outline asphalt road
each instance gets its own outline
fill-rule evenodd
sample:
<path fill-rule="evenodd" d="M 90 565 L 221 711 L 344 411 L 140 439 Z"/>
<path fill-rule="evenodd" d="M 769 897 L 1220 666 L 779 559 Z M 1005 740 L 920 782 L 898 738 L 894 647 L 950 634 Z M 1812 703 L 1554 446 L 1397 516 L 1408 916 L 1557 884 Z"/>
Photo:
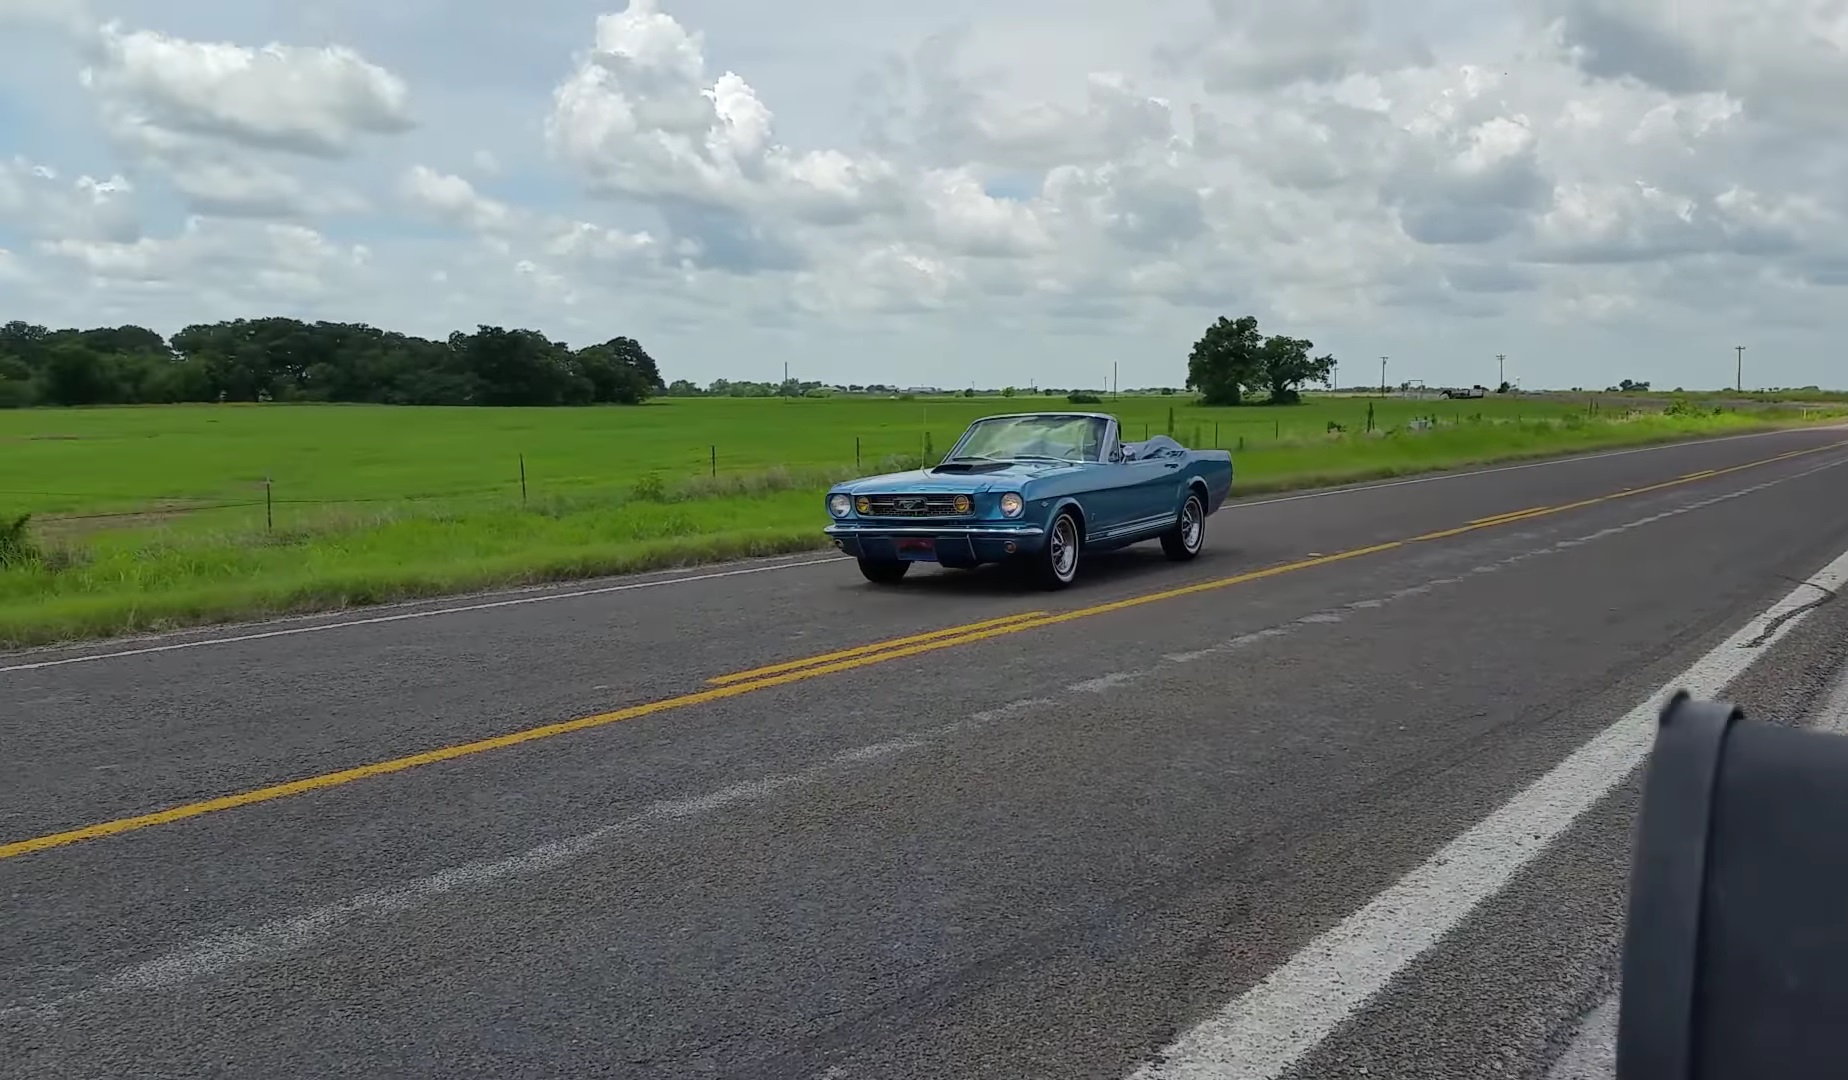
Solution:
<path fill-rule="evenodd" d="M 0 657 L 0 1077 L 432 1077 L 1039 1078 L 1608 1076 L 1608 1022 L 1636 785 L 1626 719 L 1680 683 L 1719 691 L 1781 722 L 1848 725 L 1848 608 L 1796 600 L 1848 564 L 1848 429 L 1725 440 L 1232 505 L 1210 520 L 1206 554 L 1188 566 L 1165 562 L 1154 544 L 1091 560 L 1077 588 L 1045 595 L 990 572 L 925 571 L 882 591 L 840 559 L 815 556 Z M 983 623 L 992 625 L 872 651 L 860 647 Z"/>

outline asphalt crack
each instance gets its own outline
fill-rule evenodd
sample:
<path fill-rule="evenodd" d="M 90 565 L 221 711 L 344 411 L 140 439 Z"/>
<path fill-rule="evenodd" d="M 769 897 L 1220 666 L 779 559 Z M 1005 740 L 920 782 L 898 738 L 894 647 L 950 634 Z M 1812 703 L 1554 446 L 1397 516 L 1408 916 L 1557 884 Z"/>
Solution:
<path fill-rule="evenodd" d="M 1808 587 L 1816 589 L 1825 594 L 1817 599 L 1792 608 L 1769 620 L 1759 634 L 1741 645 L 1745 649 L 1759 648 L 1774 636 L 1780 627 L 1791 620 L 1802 616 L 1840 598 L 1839 593 L 1830 587 L 1812 581 L 1783 578 L 1801 587 Z"/>

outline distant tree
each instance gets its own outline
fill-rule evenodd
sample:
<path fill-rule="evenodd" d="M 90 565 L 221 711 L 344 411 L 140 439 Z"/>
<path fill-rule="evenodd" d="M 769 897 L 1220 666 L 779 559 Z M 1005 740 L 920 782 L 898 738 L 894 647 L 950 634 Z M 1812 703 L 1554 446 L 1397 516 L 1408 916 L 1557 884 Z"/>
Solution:
<path fill-rule="evenodd" d="M 1256 318 L 1248 315 L 1232 320 L 1221 315 L 1205 332 L 1192 348 L 1189 359 L 1186 388 L 1200 391 L 1204 405 L 1240 405 L 1246 388 L 1257 383 L 1261 366 L 1260 352 L 1262 341 Z"/>
<path fill-rule="evenodd" d="M 38 405 L 228 401 L 345 401 L 408 405 L 573 405 L 597 402 L 636 403 L 665 390 L 656 361 L 633 338 L 621 337 L 576 352 L 534 330 L 481 327 L 438 342 L 352 323 L 306 322 L 289 318 L 257 318 L 188 325 L 168 340 L 141 325 L 55 330 L 17 320 L 0 326 L 0 408 Z"/>
<path fill-rule="evenodd" d="M 110 357 L 97 353 L 76 340 L 55 341 L 47 351 L 43 379 L 44 393 L 48 403 L 65 406 L 108 404 L 116 400 L 118 387 L 111 370 Z"/>
<path fill-rule="evenodd" d="M 604 403 L 639 404 L 664 387 L 658 387 L 651 381 L 646 368 L 633 362 L 609 343 L 579 349 L 574 355 L 577 371 L 591 384 L 591 401 Z"/>
<path fill-rule="evenodd" d="M 618 361 L 635 372 L 647 389 L 642 395 L 643 399 L 666 388 L 655 361 L 635 339 L 627 336 L 613 338 L 603 343 L 603 347 Z"/>
<path fill-rule="evenodd" d="M 1274 404 L 1295 404 L 1301 401 L 1300 388 L 1304 382 L 1314 381 L 1329 385 L 1335 360 L 1331 354 L 1310 358 L 1313 341 L 1281 335 L 1267 337 L 1258 352 L 1259 367 L 1258 376 L 1269 393 L 1269 401 Z"/>

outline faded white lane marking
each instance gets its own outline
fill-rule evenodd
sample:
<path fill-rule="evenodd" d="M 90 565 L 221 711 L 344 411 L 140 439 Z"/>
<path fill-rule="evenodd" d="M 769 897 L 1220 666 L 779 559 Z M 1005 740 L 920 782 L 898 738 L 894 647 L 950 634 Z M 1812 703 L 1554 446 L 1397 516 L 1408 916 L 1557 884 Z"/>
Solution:
<path fill-rule="evenodd" d="M 845 750 L 805 769 L 748 780 L 696 795 L 658 800 L 630 817 L 569 837 L 530 848 L 513 855 L 454 866 L 399 886 L 375 890 L 249 929 L 230 931 L 195 941 L 105 978 L 94 987 L 49 1001 L 0 1008 L 0 1018 L 55 1020 L 67 1009 L 97 996 L 168 988 L 300 949 L 355 920 L 403 912 L 446 894 L 544 873 L 574 862 L 621 838 L 663 823 L 679 822 L 759 800 L 777 792 L 818 782 L 837 770 L 922 747 L 947 736 L 998 722 L 1023 711 L 1053 705 L 1052 699 L 1032 698 L 1006 703 L 899 739 Z"/>
<path fill-rule="evenodd" d="M 1457 926 L 1476 906 L 1504 889 L 1513 876 L 1644 762 L 1651 745 L 1659 706 L 1676 690 L 1685 688 L 1698 697 L 1715 696 L 1814 611 L 1816 588 L 1838 589 L 1848 582 L 1848 552 L 1843 552 L 1807 582 L 1791 591 L 1521 792 L 1211 1016 L 1182 1034 L 1152 1062 L 1133 1073 L 1134 1080 L 1273 1080 L 1292 1068 L 1356 1011 L 1382 991 L 1399 972 Z"/>
<path fill-rule="evenodd" d="M 479 597 L 519 594 L 510 599 L 475 602 L 308 625 L 203 638 L 0 666 L 0 674 L 160 653 L 184 649 L 233 644 L 457 614 L 794 569 L 847 561 L 848 556 L 830 556 L 563 591 L 551 591 L 557 586 L 541 585 L 514 590 L 468 594 Z M 1246 509 L 1391 488 L 1602 460 L 1608 458 L 1813 431 L 1838 430 L 1837 426 L 1819 426 L 1814 428 L 1772 431 L 1635 448 L 1533 462 L 1321 489 L 1293 495 L 1227 502 L 1227 508 Z M 326 613 L 310 613 L 242 625 L 247 627 L 326 618 Z M 185 634 L 209 633 L 201 627 L 124 639 L 149 641 Z M 367 606 L 376 611 L 444 602 L 440 598 Z M 64 644 L 13 654 L 19 656 L 76 649 L 83 645 Z"/>
<path fill-rule="evenodd" d="M 1615 1073 L 1615 1054 L 1620 991 L 1614 991 L 1584 1016 L 1570 1044 L 1547 1073 L 1547 1080 L 1613 1080 Z"/>
<path fill-rule="evenodd" d="M 2 666 L 0 673 L 27 671 L 196 648 L 233 644 L 496 609 L 751 575 L 844 561 L 844 555 L 822 558 L 604 586 L 398 613 L 177 642 Z"/>
<path fill-rule="evenodd" d="M 1130 682 L 1140 676 L 1141 672 L 1116 672 L 1071 684 L 1067 689 L 1074 692 L 1085 693 L 1099 693 Z"/>

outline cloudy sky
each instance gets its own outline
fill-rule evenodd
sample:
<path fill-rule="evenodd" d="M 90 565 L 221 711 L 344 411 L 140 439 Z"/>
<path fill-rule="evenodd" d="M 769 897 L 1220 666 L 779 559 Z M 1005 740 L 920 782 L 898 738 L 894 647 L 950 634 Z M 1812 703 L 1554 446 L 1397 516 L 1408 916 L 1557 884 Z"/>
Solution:
<path fill-rule="evenodd" d="M 358 320 L 432 336 L 481 323 L 531 326 L 576 344 L 633 333 L 674 377 L 781 377 L 962 385 L 1102 383 L 1116 361 L 1124 385 L 1180 383 L 1189 345 L 1215 314 L 1249 314 L 1339 355 L 1343 383 L 1377 380 L 1384 353 L 1392 381 L 1492 382 L 1499 352 L 1524 385 L 1729 385 L 1743 343 L 1748 385 L 1847 384 L 1848 278 L 1848 2 L 1820 0 L 956 0 L 906 5 L 859 0 L 135 0 L 0 0 L 0 315 L 66 326 L 136 321 L 168 333 L 191 321 L 271 314 Z"/>

